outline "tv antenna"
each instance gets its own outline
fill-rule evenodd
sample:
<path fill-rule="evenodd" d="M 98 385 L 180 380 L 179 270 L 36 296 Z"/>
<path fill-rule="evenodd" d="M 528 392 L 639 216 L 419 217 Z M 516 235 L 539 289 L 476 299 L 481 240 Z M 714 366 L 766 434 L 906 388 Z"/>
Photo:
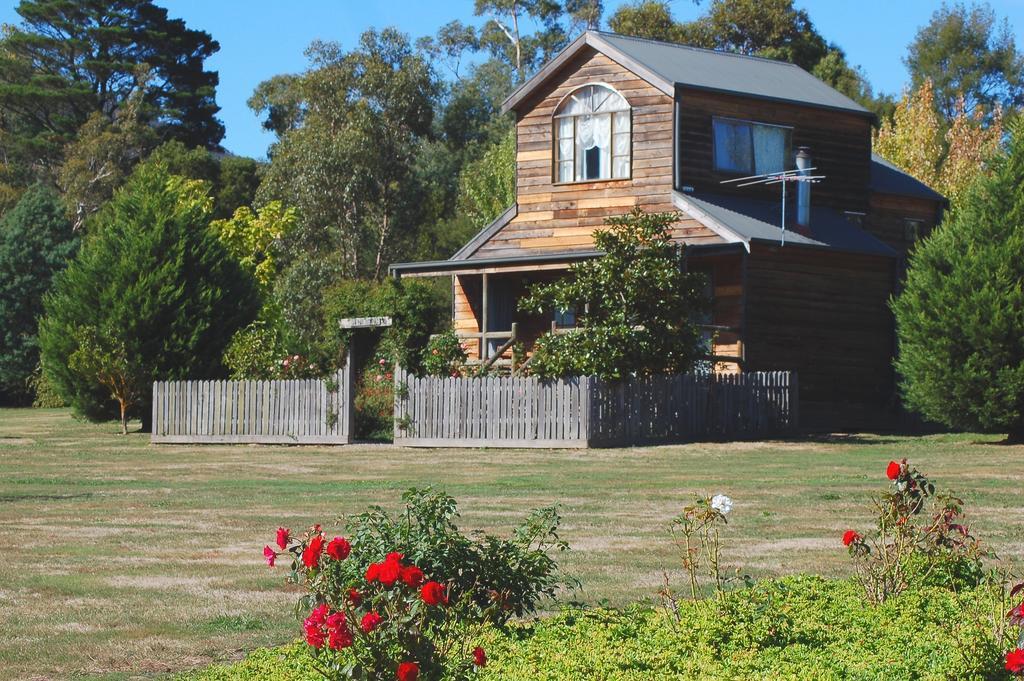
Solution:
<path fill-rule="evenodd" d="M 720 184 L 734 184 L 738 187 L 743 187 L 755 185 L 770 185 L 777 184 L 781 185 L 781 245 L 785 246 L 786 222 L 786 210 L 787 184 L 792 183 L 816 184 L 827 176 L 821 175 L 811 175 L 810 172 L 816 170 L 816 166 L 749 176 L 721 181 Z"/>

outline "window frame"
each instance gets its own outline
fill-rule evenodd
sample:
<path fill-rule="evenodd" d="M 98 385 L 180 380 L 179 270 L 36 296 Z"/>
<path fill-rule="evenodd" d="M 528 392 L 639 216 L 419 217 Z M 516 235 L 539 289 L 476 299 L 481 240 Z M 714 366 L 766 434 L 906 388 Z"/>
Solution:
<path fill-rule="evenodd" d="M 614 87 L 607 83 L 596 81 L 585 83 L 572 89 L 560 99 L 551 116 L 551 180 L 553 185 L 571 185 L 629 181 L 633 179 L 634 151 L 633 145 L 634 135 L 633 108 L 626 97 Z M 608 115 L 610 119 L 610 167 L 612 176 L 592 179 L 576 179 L 576 160 L 575 153 L 577 134 L 577 119 L 584 115 Z M 558 114 L 570 96 L 588 87 L 597 87 L 604 88 L 618 95 L 626 104 L 626 108 L 597 114 Z M 622 177 L 614 177 L 614 165 L 616 157 L 614 150 L 615 134 L 615 113 L 627 113 L 629 120 L 629 153 L 629 173 Z M 559 122 L 567 117 L 573 120 L 573 132 L 572 136 L 574 153 L 572 161 L 573 180 L 559 180 L 560 151 Z"/>
<path fill-rule="evenodd" d="M 711 150 L 712 172 L 721 175 L 735 177 L 741 177 L 756 174 L 756 158 L 752 156 L 753 167 L 750 172 L 728 170 L 719 168 L 717 164 L 717 137 L 715 131 L 715 121 L 722 121 L 745 124 L 751 127 L 751 136 L 753 132 L 753 126 L 759 126 L 779 128 L 789 131 L 787 148 L 784 154 L 782 171 L 795 169 L 795 161 L 793 157 L 793 134 L 796 126 L 780 124 L 726 116 L 719 116 L 713 115 L 711 123 Z M 753 139 L 751 138 L 752 152 L 753 150 Z"/>

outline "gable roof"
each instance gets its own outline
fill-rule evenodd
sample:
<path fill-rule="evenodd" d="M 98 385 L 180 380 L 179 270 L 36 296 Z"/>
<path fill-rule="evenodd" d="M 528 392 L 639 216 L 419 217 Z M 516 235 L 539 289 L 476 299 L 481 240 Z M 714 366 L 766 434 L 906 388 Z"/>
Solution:
<path fill-rule="evenodd" d="M 870 117 L 874 114 L 794 64 L 780 61 L 596 31 L 587 31 L 575 40 L 507 98 L 503 105 L 503 111 L 514 109 L 535 89 L 552 77 L 564 64 L 588 46 L 610 57 L 670 96 L 674 95 L 676 85 L 698 89 L 801 104 L 820 108 L 846 111 Z"/>
<path fill-rule="evenodd" d="M 945 197 L 879 155 L 872 152 L 871 160 L 869 188 L 875 192 L 908 196 L 944 202 L 948 201 Z"/>
<path fill-rule="evenodd" d="M 895 257 L 897 252 L 876 237 L 852 223 L 837 210 L 822 206 L 811 206 L 811 235 L 802 234 L 790 228 L 784 231 L 779 227 L 780 209 L 777 201 L 703 193 L 686 193 L 674 192 L 673 198 L 676 206 L 719 233 L 728 232 L 728 241 L 743 243 L 749 252 L 750 242 L 784 243 L 804 246 L 890 257 Z"/>

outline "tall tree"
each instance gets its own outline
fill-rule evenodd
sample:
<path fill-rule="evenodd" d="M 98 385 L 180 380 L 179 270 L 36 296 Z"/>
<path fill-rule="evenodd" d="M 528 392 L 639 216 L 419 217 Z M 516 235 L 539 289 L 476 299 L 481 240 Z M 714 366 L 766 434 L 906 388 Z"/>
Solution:
<path fill-rule="evenodd" d="M 522 82 L 534 68 L 546 61 L 567 43 L 567 31 L 560 23 L 564 10 L 562 4 L 556 0 L 475 0 L 475 15 L 488 18 L 479 35 L 481 46 L 490 51 L 492 55 L 503 59 L 515 69 L 517 81 Z M 526 27 L 529 22 L 540 27 L 533 33 L 527 32 Z"/>
<path fill-rule="evenodd" d="M 204 61 L 220 48 L 207 32 L 189 29 L 182 20 L 169 18 L 167 11 L 148 0 L 21 0 L 16 9 L 23 23 L 9 29 L 0 46 L 0 114 L 11 127 L 4 130 L 8 151 L 33 154 L 53 166 L 63 147 L 92 113 L 99 112 L 113 121 L 136 87 L 136 68 L 146 65 L 152 78 L 147 82 L 143 99 L 145 118 L 164 138 L 217 149 L 225 131 L 216 117 L 215 89 L 218 82 L 217 72 L 204 70 Z"/>
<path fill-rule="evenodd" d="M 141 416 L 145 427 L 149 420 L 149 384 L 156 379 L 214 378 L 224 375 L 220 357 L 233 333 L 254 318 L 260 305 L 255 283 L 231 256 L 209 228 L 211 204 L 206 183 L 171 175 L 164 166 L 143 164 L 95 218 L 96 230 L 85 242 L 68 268 L 59 274 L 45 300 L 45 315 L 39 325 L 39 339 L 44 370 L 61 395 L 79 414 L 98 421 L 119 415 L 112 400 L 132 396 L 130 416 Z M 135 385 L 121 385 L 130 379 Z"/>
<path fill-rule="evenodd" d="M 917 247 L 912 256 L 904 290 L 894 303 L 899 345 L 897 368 L 901 376 L 901 390 L 909 406 L 927 417 L 954 428 L 1009 432 L 1012 441 L 1024 441 L 1024 258 L 1024 192 L 1024 126 L 1017 120 L 1011 130 L 1008 153 L 995 158 L 992 175 L 980 177 L 944 223 Z"/>
<path fill-rule="evenodd" d="M 665 0 L 640 0 L 634 3 L 621 5 L 609 19 L 609 26 L 614 33 L 668 42 L 683 42 L 680 24 L 673 17 L 670 4 Z"/>
<path fill-rule="evenodd" d="M 60 198 L 52 188 L 36 184 L 27 190 L 16 205 L 0 222 L 0 394 L 20 404 L 31 403 L 27 382 L 39 363 L 39 352 L 37 334 L 37 319 L 43 310 L 43 296 L 49 288 L 53 275 L 64 268 L 77 249 L 79 237 L 73 233 Z"/>
<path fill-rule="evenodd" d="M 792 0 L 712 0 L 705 15 L 694 21 L 681 24 L 681 41 L 695 46 L 760 56 L 791 62 L 809 71 L 828 54 L 830 47 L 814 26 L 806 11 L 795 9 Z"/>
<path fill-rule="evenodd" d="M 958 102 L 962 96 L 964 110 L 970 116 L 978 106 L 990 114 L 998 104 L 1005 110 L 1024 104 L 1024 56 L 1017 50 L 1013 33 L 1007 20 L 999 21 L 988 4 L 961 4 L 948 5 L 944 3 L 932 16 L 928 24 L 921 28 L 909 48 L 905 62 L 910 72 L 913 88 L 918 88 L 927 80 L 932 81 L 939 110 L 949 122 L 957 114 Z"/>
<path fill-rule="evenodd" d="M 249 104 L 259 113 L 267 114 L 267 124 L 279 134 L 259 192 L 263 200 L 279 199 L 298 208 L 302 222 L 287 241 L 292 259 L 327 252 L 340 252 L 346 274 L 370 273 L 380 278 L 403 232 L 416 224 L 414 161 L 421 142 L 431 134 L 437 83 L 427 62 L 412 49 L 406 36 L 392 29 L 364 32 L 356 49 L 346 54 L 336 44 L 316 43 L 308 51 L 313 67 L 299 78 L 275 79 L 261 85 Z"/>
<path fill-rule="evenodd" d="M 931 81 L 925 80 L 916 91 L 908 91 L 897 105 L 891 117 L 884 120 L 873 140 L 873 149 L 891 162 L 944 195 L 955 203 L 961 198 L 977 176 L 988 172 L 988 162 L 999 151 L 1003 136 L 1002 116 L 998 108 L 987 121 L 982 108 L 975 108 L 974 113 L 968 113 L 962 99 L 958 103 L 952 122 L 947 126 L 937 109 Z"/>
<path fill-rule="evenodd" d="M 87 220 L 109 199 L 130 173 L 132 169 L 155 144 L 156 134 L 142 118 L 140 107 L 143 88 L 137 88 L 113 121 L 100 112 L 94 112 L 79 129 L 75 138 L 66 148 L 64 162 L 58 171 L 57 182 L 63 193 L 75 230 L 81 229 Z"/>

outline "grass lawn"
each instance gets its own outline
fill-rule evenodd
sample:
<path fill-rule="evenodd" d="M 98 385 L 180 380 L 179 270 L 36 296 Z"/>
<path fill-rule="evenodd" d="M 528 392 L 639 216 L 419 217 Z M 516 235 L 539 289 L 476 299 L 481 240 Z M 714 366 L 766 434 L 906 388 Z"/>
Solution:
<path fill-rule="evenodd" d="M 75 421 L 64 410 L 0 410 L 0 666 L 6 678 L 128 678 L 159 676 L 238 656 L 252 647 L 287 642 L 299 633 L 290 611 L 296 595 L 282 588 L 283 570 L 268 571 L 260 553 L 280 523 L 295 530 L 320 521 L 330 530 L 339 514 L 360 511 L 369 504 L 396 505 L 401 491 L 411 486 L 437 486 L 458 498 L 465 527 L 505 532 L 532 507 L 560 502 L 564 513 L 563 536 L 574 549 L 562 562 L 584 582 L 578 598 L 592 604 L 605 599 L 614 606 L 656 593 L 665 572 L 682 586 L 666 524 L 694 492 L 726 492 L 735 500 L 723 561 L 758 576 L 806 571 L 838 576 L 847 568 L 840 532 L 867 522 L 866 496 L 883 485 L 887 460 L 908 456 L 942 488 L 951 488 L 965 499 L 975 533 L 1003 558 L 1024 559 L 1024 447 L 998 445 L 996 436 L 944 435 L 914 438 L 866 435 L 846 438 L 579 451 L 404 450 L 381 446 L 338 448 L 255 446 L 151 446 L 146 435 L 117 436 L 115 424 L 95 425 Z"/>

